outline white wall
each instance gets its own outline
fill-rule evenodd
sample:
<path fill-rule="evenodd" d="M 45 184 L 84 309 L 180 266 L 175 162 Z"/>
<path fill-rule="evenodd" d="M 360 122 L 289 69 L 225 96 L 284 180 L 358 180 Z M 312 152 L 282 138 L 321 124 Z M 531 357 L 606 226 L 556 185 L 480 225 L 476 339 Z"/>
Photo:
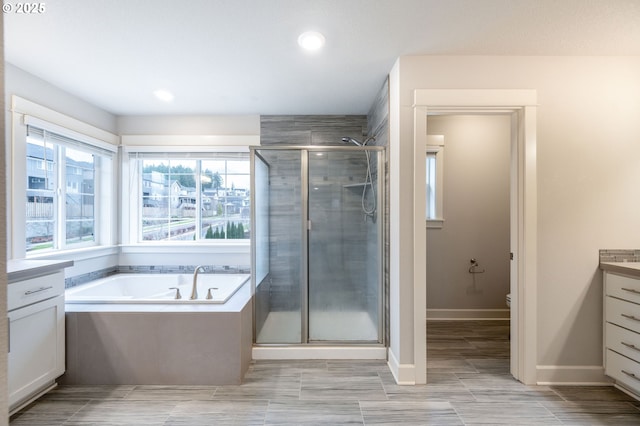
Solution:
<path fill-rule="evenodd" d="M 538 94 L 537 143 L 538 190 L 538 356 L 538 365 L 565 366 L 601 366 L 602 277 L 598 267 L 598 248 L 637 248 L 640 244 L 640 119 L 640 57 L 458 57 L 416 56 L 399 58 L 391 75 L 398 72 L 398 78 L 391 80 L 399 94 L 399 103 L 390 107 L 401 115 L 394 122 L 398 130 L 392 133 L 391 152 L 400 157 L 402 168 L 391 173 L 391 190 L 412 193 L 413 169 L 410 157 L 413 150 L 413 89 L 536 89 Z M 392 251 L 391 265 L 402 263 L 402 252 L 411 247 L 413 205 L 411 199 L 391 198 L 392 226 L 399 228 L 396 239 L 400 247 Z M 400 296 L 398 311 L 411 313 L 400 317 L 398 323 L 391 322 L 391 334 L 403 336 L 397 346 L 400 358 L 413 361 L 413 340 L 405 338 L 404 330 L 413 327 L 413 302 Z M 408 273 L 391 274 L 391 287 L 401 295 L 410 292 L 413 281 Z"/>
<path fill-rule="evenodd" d="M 248 115 L 242 116 L 230 115 L 228 116 L 120 116 L 117 120 L 118 133 L 122 135 L 260 135 L 260 115 Z"/>
<path fill-rule="evenodd" d="M 51 84 L 8 63 L 5 63 L 5 123 L 12 123 L 11 114 L 11 96 L 15 95 L 108 132 L 116 133 L 116 116 L 70 94 Z M 99 252 L 87 253 L 81 257 L 73 255 L 69 256 L 52 255 L 51 258 L 69 258 L 75 261 L 75 265 L 65 271 L 67 277 L 73 276 L 117 265 L 117 256 L 113 255 L 113 250 Z M 5 138 L 6 158 L 5 176 L 7 180 L 7 243 L 12 237 L 12 190 L 14 186 L 12 182 L 13 171 L 12 162 L 12 130 L 9 124 L 4 132 Z M 9 257 L 21 257 L 25 254 L 16 254 Z M 21 164 L 24 160 L 16 159 L 16 164 Z M 23 173 L 24 167 L 16 172 Z"/>
<path fill-rule="evenodd" d="M 8 377 L 7 364 L 8 342 L 7 293 L 6 257 L 7 237 L 6 228 L 0 226 L 0 327 L 0 424 L 6 424 L 8 416 Z M 6 185 L 5 187 L 6 176 L 0 176 L 0 223 L 6 220 L 5 215 L 7 208 Z M 0 61 L 2 61 L 2 65 L 0 65 L 0 87 L 5 90 L 4 80 L 5 74 L 3 40 L 3 18 L 0 16 Z M 3 143 L 5 139 L 5 122 L 0 122 L 0 165 L 5 161 L 5 151 Z M 0 100 L 0 107 L 5 107 L 4 98 Z"/>
<path fill-rule="evenodd" d="M 446 315 L 456 315 L 455 309 L 506 309 L 505 297 L 509 290 L 509 255 L 510 249 L 509 228 L 510 136 L 510 117 L 506 115 L 488 115 L 462 116 L 440 115 L 427 117 L 427 125 L 430 134 L 444 135 L 443 198 L 444 222 L 442 228 L 427 228 L 427 310 L 438 309 L 454 310 Z M 476 270 L 485 273 L 469 274 L 470 261 L 474 257 L 480 265 Z"/>
<path fill-rule="evenodd" d="M 5 63 L 5 106 L 8 110 L 11 105 L 10 99 L 12 95 L 16 95 L 71 117 L 112 133 L 117 133 L 116 116 L 89 103 L 9 63 Z M 7 123 L 12 122 L 8 119 Z"/>

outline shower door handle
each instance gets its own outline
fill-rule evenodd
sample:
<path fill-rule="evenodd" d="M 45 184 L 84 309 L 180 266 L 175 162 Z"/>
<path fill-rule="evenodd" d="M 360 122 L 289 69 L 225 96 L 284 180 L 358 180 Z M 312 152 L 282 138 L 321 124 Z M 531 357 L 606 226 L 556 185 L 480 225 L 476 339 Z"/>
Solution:
<path fill-rule="evenodd" d="M 307 221 L 307 230 L 310 231 L 312 230 L 312 223 L 310 219 L 308 220 Z"/>

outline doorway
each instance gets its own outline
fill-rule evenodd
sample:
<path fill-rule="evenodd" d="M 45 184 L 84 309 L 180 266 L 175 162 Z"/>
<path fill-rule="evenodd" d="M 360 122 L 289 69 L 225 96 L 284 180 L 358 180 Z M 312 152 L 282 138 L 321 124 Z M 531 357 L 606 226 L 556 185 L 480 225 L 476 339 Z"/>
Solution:
<path fill-rule="evenodd" d="M 509 378 L 510 365 L 509 330 L 509 311 L 505 299 L 510 290 L 510 167 L 511 117 L 506 114 L 440 114 L 427 116 L 428 132 L 439 136 L 428 136 L 427 167 L 427 358 L 429 372 L 435 374 L 439 372 L 478 373 L 480 377 Z M 430 154 L 436 148 L 435 160 L 430 162 Z"/>
<path fill-rule="evenodd" d="M 414 255 L 414 343 L 415 383 L 426 383 L 426 262 L 426 228 L 423 224 L 426 189 L 424 155 L 427 144 L 427 115 L 432 114 L 474 114 L 498 113 L 509 114 L 511 118 L 511 165 L 510 169 L 511 213 L 510 221 L 511 249 L 510 277 L 511 295 L 511 364 L 510 371 L 515 378 L 526 384 L 536 384 L 537 335 L 537 277 L 536 273 L 537 253 L 536 114 L 537 95 L 535 90 L 439 90 L 419 89 L 414 92 L 414 225 L 413 251 Z"/>

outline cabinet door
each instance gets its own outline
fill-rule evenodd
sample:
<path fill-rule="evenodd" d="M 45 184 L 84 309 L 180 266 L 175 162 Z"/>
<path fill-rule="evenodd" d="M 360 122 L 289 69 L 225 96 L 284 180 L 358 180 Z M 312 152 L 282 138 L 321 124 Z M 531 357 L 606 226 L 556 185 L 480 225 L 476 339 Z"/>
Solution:
<path fill-rule="evenodd" d="M 64 295 L 9 312 L 10 332 L 8 362 L 8 374 L 9 404 L 12 406 L 52 383 L 59 376 L 64 373 Z"/>

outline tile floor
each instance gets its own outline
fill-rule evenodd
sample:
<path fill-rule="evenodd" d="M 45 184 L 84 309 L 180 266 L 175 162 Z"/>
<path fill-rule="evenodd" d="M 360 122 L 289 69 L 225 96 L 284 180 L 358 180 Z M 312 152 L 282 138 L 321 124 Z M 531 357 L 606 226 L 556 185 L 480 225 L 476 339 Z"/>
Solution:
<path fill-rule="evenodd" d="M 594 387 L 524 386 L 508 375 L 509 361 L 508 323 L 499 321 L 436 322 L 428 323 L 428 384 L 424 386 L 397 386 L 384 361 L 261 361 L 253 363 L 241 386 L 61 386 L 12 417 L 10 425 L 184 425 L 300 425 L 304 424 L 471 425 L 640 425 L 640 403 L 612 387 Z"/>

